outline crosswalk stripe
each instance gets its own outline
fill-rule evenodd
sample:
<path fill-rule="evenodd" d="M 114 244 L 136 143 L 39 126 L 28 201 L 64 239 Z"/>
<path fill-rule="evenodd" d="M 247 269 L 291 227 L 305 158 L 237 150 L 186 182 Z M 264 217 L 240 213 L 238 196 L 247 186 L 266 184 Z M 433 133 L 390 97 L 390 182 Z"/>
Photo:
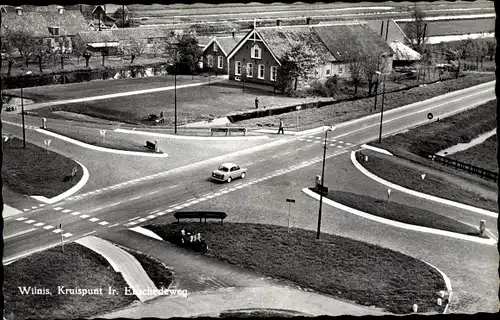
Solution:
<path fill-rule="evenodd" d="M 75 211 L 70 214 L 75 216 L 81 214 L 80 212 L 76 211 Z"/>
<path fill-rule="evenodd" d="M 58 233 L 62 232 L 62 230 L 60 229 L 56 229 L 51 232 Z"/>
<path fill-rule="evenodd" d="M 54 226 L 48 225 L 44 227 L 43 228 L 48 230 L 54 228 Z"/>
<path fill-rule="evenodd" d="M 63 237 L 69 237 L 73 235 L 74 234 L 69 233 L 65 233 L 64 235 L 63 233 Z"/>
<path fill-rule="evenodd" d="M 25 217 L 21 217 L 16 219 L 18 221 L 22 221 L 28 219 Z"/>
<path fill-rule="evenodd" d="M 24 222 L 30 224 L 35 222 L 35 220 L 29 220 Z"/>
<path fill-rule="evenodd" d="M 103 221 L 98 224 L 100 225 L 106 225 L 110 223 L 106 221 L 105 221 Z"/>
<path fill-rule="evenodd" d="M 98 221 L 99 219 L 94 217 L 94 218 L 89 219 L 89 221 L 94 222 Z"/>
<path fill-rule="evenodd" d="M 40 222 L 33 225 L 38 227 L 41 226 L 42 226 L 46 223 Z"/>

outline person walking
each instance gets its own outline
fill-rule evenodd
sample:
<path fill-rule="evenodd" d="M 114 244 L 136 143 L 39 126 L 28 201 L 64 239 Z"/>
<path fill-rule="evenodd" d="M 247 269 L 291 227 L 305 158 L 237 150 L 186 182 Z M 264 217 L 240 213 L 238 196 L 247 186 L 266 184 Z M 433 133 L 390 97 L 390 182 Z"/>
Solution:
<path fill-rule="evenodd" d="M 279 124 L 278 134 L 280 134 L 280 131 L 283 135 L 284 133 L 284 131 L 283 122 L 281 118 Z"/>
<path fill-rule="evenodd" d="M 257 96 L 255 99 L 255 108 L 258 109 L 259 101 Z"/>

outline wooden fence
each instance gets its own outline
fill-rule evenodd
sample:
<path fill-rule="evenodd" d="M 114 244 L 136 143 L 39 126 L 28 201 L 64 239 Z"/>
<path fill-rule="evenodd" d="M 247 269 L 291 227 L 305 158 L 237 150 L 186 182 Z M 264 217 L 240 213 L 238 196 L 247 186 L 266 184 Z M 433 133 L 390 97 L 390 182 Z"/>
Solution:
<path fill-rule="evenodd" d="M 467 172 L 472 173 L 478 175 L 482 178 L 491 179 L 496 182 L 498 178 L 498 173 L 478 167 L 471 165 L 471 164 L 440 156 L 434 154 L 426 151 L 420 150 L 420 156 L 430 159 L 430 160 L 438 162 L 448 166 L 450 166 L 467 171 Z"/>

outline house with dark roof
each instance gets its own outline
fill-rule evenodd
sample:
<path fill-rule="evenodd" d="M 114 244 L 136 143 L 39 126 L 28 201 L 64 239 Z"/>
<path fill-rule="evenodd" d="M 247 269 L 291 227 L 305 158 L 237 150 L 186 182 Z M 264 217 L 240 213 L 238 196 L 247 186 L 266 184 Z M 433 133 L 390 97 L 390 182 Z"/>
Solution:
<path fill-rule="evenodd" d="M 76 10 L 66 10 L 61 6 L 52 6 L 48 8 L 32 8 L 16 7 L 2 14 L 1 31 L 3 35 L 12 32 L 24 31 L 27 32 L 37 39 L 39 43 L 46 43 L 51 50 L 55 51 L 72 52 L 72 40 L 78 32 L 89 30 L 87 24 L 82 14 Z"/>
<path fill-rule="evenodd" d="M 220 73 L 227 73 L 227 59 L 228 55 L 236 46 L 243 37 L 244 36 L 236 36 L 234 33 L 230 36 L 214 37 L 204 46 L 203 51 L 203 67 L 204 71 L 208 71 Z"/>
<path fill-rule="evenodd" d="M 381 57 L 381 64 L 386 72 L 391 70 L 393 52 L 389 45 L 365 24 L 356 21 L 328 24 L 289 26 L 257 27 L 251 30 L 247 34 L 228 55 L 227 62 L 229 67 L 227 72 L 230 79 L 239 80 L 244 67 L 246 71 L 246 81 L 269 85 L 275 85 L 277 77 L 278 68 L 286 55 L 295 46 L 307 45 L 317 55 L 319 62 L 310 78 L 315 79 L 323 79 L 335 75 L 342 77 L 350 77 L 350 62 L 361 55 Z"/>
<path fill-rule="evenodd" d="M 118 37 L 114 34 L 112 30 L 103 30 L 101 31 L 95 31 L 79 32 L 74 39 L 74 43 L 79 43 L 87 46 L 87 50 L 91 52 L 102 52 L 108 55 L 115 55 L 118 53 L 120 44 Z"/>
<path fill-rule="evenodd" d="M 116 36 L 121 46 L 126 46 L 133 42 L 144 42 L 144 53 L 151 53 L 156 54 L 164 52 L 169 46 L 175 45 L 176 41 L 174 37 L 174 33 L 171 29 L 156 27 L 139 27 L 135 28 L 125 28 L 111 29 L 112 33 Z"/>

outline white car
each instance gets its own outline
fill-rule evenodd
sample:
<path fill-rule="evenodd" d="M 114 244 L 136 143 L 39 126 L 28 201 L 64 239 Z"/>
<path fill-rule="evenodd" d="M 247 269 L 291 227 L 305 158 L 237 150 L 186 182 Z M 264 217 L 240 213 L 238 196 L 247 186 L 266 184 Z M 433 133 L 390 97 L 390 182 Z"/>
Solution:
<path fill-rule="evenodd" d="M 226 182 L 226 180 L 229 184 L 233 179 L 240 178 L 245 178 L 247 170 L 246 168 L 242 168 L 236 164 L 232 163 L 222 163 L 218 168 L 218 169 L 213 171 L 212 174 L 212 179 L 218 181 Z"/>

